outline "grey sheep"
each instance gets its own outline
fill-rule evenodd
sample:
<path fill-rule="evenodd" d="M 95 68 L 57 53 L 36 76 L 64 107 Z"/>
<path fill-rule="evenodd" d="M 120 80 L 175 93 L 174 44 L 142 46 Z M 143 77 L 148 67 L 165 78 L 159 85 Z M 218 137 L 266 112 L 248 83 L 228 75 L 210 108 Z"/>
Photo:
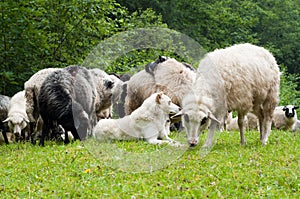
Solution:
<path fill-rule="evenodd" d="M 3 139 L 6 144 L 10 143 L 9 142 L 8 138 L 6 133 L 9 132 L 9 128 L 7 123 L 3 122 L 7 117 L 8 113 L 8 108 L 10 100 L 10 97 L 4 95 L 0 95 L 0 129 L 2 133 Z"/>

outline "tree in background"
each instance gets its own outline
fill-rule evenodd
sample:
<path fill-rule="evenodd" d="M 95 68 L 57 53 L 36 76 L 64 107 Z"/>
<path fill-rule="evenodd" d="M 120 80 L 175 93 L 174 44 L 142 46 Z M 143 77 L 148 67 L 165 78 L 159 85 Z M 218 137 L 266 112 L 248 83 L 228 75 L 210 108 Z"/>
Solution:
<path fill-rule="evenodd" d="M 299 1 L 289 0 L 284 1 L 270 0 L 263 1 L 251 0 L 192 0 L 188 1 L 182 0 L 151 0 L 153 1 L 143 0 L 136 1 L 128 0 L 117 0 L 121 4 L 127 7 L 130 12 L 141 11 L 147 8 L 152 8 L 158 13 L 162 14 L 163 22 L 167 23 L 169 28 L 179 31 L 188 35 L 197 41 L 208 51 L 218 48 L 221 48 L 235 44 L 247 42 L 266 47 L 273 52 L 279 64 L 283 64 L 287 67 L 287 71 L 291 73 L 300 73 L 298 68 L 300 65 L 300 5 Z"/>
<path fill-rule="evenodd" d="M 23 83 L 34 73 L 42 68 L 51 67 L 62 67 L 73 64 L 80 64 L 93 47 L 94 47 L 102 40 L 124 30 L 132 29 L 137 27 L 158 26 L 166 27 L 161 20 L 161 16 L 156 14 L 150 9 L 137 13 L 138 12 L 129 13 L 126 8 L 117 3 L 113 0 L 84 0 L 80 1 L 74 0 L 51 1 L 43 0 L 25 0 L 23 1 L 1 0 L 1 24 L 0 33 L 1 37 L 0 52 L 0 77 L 1 81 L 0 90 L 1 94 L 12 95 L 18 91 L 23 89 Z"/>

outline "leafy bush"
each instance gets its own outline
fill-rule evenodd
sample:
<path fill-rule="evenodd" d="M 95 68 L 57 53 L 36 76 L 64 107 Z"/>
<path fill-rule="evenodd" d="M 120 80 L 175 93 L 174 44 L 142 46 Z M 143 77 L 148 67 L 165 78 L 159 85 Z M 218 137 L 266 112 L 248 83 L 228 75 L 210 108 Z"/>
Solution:
<path fill-rule="evenodd" d="M 286 105 L 291 104 L 299 106 L 300 104 L 300 92 L 298 89 L 300 85 L 299 84 L 300 78 L 299 76 L 295 74 L 291 74 L 287 73 L 287 68 L 283 65 L 281 65 L 281 73 L 280 94 L 280 105 Z"/>

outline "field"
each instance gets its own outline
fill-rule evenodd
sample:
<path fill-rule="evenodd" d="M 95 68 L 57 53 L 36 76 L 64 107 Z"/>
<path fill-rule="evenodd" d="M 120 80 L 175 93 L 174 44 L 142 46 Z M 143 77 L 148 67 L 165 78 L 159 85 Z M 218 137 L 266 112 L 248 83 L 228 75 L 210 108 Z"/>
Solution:
<path fill-rule="evenodd" d="M 99 150 L 93 144 L 75 142 L 66 146 L 62 144 L 53 142 L 47 142 L 45 147 L 34 146 L 29 143 L 20 143 L 0 146 L 0 160 L 1 164 L 0 181 L 0 192 L 1 198 L 300 198 L 300 133 L 295 135 L 291 132 L 273 131 L 267 146 L 262 146 L 259 141 L 259 132 L 252 131 L 246 133 L 247 143 L 245 147 L 239 146 L 239 132 L 223 132 L 218 135 L 216 143 L 211 150 L 204 153 L 200 146 L 192 149 L 180 150 L 173 148 L 174 154 L 170 153 L 170 146 L 154 146 L 143 142 L 133 141 L 111 143 L 112 148 L 117 148 L 124 152 L 119 157 L 122 163 L 128 157 L 127 168 L 118 161 L 116 150 L 111 150 L 108 143 Z M 129 154 L 141 154 L 146 158 L 145 153 L 155 158 L 153 169 L 149 169 L 149 161 L 145 158 L 145 165 L 141 166 L 140 158 Z M 181 139 L 182 134 L 178 135 L 176 131 L 172 135 Z M 201 141 L 205 140 L 202 134 Z"/>

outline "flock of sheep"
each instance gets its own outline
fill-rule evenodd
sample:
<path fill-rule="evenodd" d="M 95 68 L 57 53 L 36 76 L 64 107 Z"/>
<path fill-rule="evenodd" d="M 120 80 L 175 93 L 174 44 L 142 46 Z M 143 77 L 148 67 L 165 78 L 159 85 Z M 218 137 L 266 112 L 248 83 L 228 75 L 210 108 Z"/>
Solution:
<path fill-rule="evenodd" d="M 43 146 L 45 139 L 64 139 L 65 144 L 69 142 L 69 137 L 82 140 L 95 136 L 99 130 L 100 122 L 109 134 L 111 124 L 115 123 L 116 119 L 109 119 L 113 122 L 106 122 L 109 117 L 125 117 L 132 118 L 138 108 L 155 93 L 161 92 L 175 104 L 182 108 L 168 117 L 148 117 L 150 122 L 163 126 L 164 132 L 170 126 L 168 122 L 176 123 L 181 121 L 187 136 L 187 141 L 190 146 L 196 146 L 199 142 L 199 134 L 208 128 L 208 135 L 203 147 L 210 147 L 216 130 L 240 130 L 241 145 L 246 143 L 244 133 L 246 129 L 257 129 L 260 133 L 260 139 L 263 144 L 267 143 L 272 127 L 286 130 L 299 131 L 300 125 L 296 112 L 297 107 L 292 105 L 277 107 L 279 100 L 280 72 L 275 59 L 270 52 L 263 48 L 250 44 L 239 44 L 223 49 L 218 49 L 207 54 L 201 61 L 197 70 L 187 63 L 180 62 L 175 59 L 161 56 L 155 61 L 146 65 L 145 69 L 135 74 L 129 79 L 124 80 L 114 75 L 110 75 L 99 69 L 90 69 L 80 66 L 71 66 L 64 68 L 49 68 L 38 71 L 24 85 L 24 90 L 19 92 L 12 97 L 0 95 L 0 113 L 2 140 L 6 143 L 25 140 L 34 143 L 39 139 L 39 144 Z M 127 122 L 143 123 L 139 120 L 123 119 Z M 232 119 L 232 111 L 236 111 L 237 117 Z M 157 109 L 153 108 L 151 114 L 157 115 Z M 159 133 L 154 132 L 155 139 L 159 138 Z M 143 115 L 146 111 L 139 111 L 137 115 Z M 154 120 L 164 120 L 159 122 Z"/>

